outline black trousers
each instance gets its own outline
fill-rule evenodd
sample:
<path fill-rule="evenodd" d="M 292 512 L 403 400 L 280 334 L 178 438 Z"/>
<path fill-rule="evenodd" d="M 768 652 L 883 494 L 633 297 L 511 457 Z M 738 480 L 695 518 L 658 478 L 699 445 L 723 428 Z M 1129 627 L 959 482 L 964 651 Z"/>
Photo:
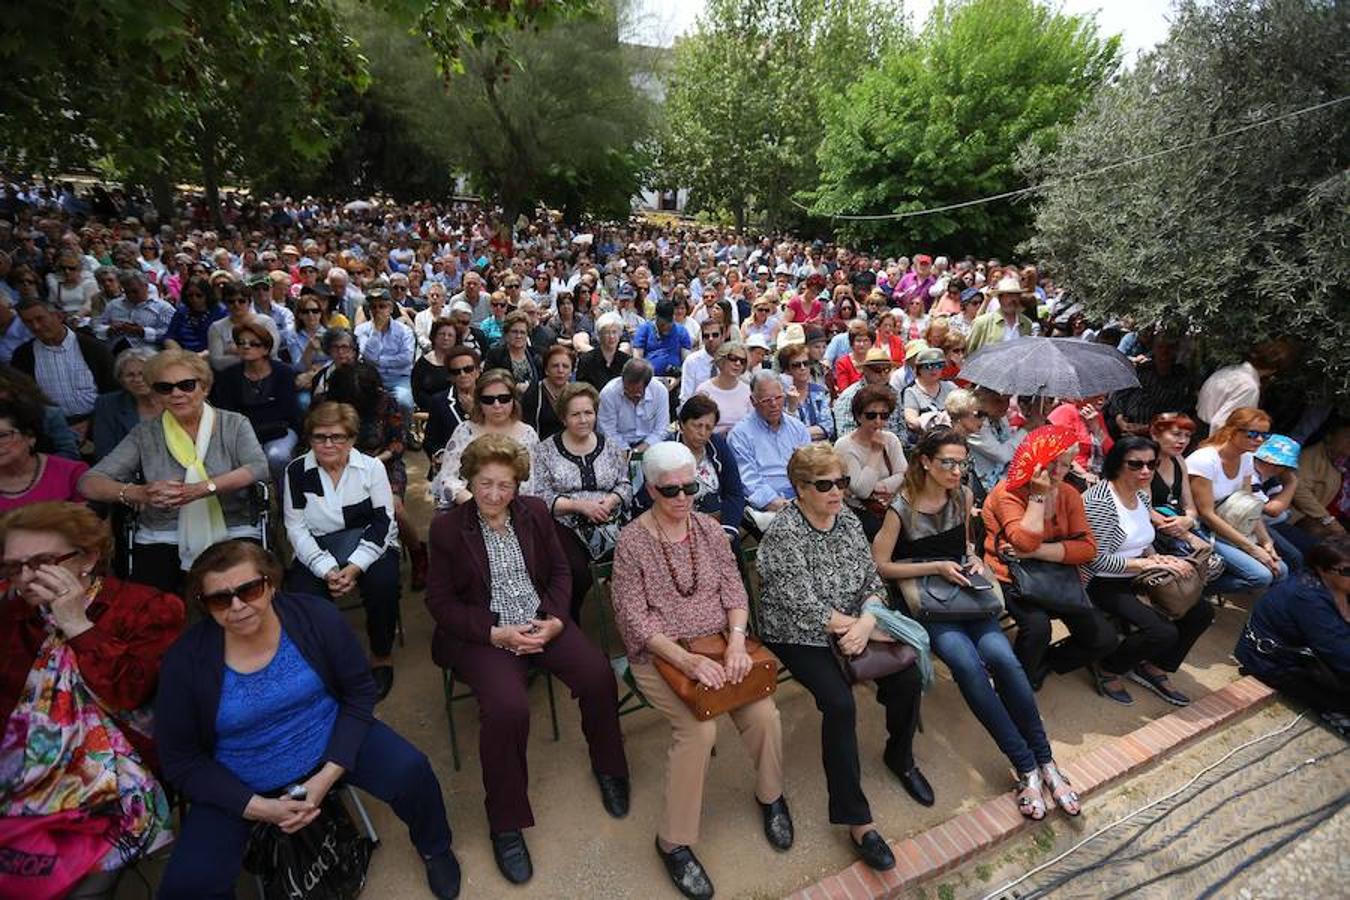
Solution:
<path fill-rule="evenodd" d="M 1214 617 L 1213 607 L 1202 598 L 1180 619 L 1170 620 L 1139 600 L 1129 578 L 1094 577 L 1088 586 L 1088 594 L 1096 606 L 1106 614 L 1118 617 L 1134 627 L 1133 631 L 1126 633 L 1117 648 L 1101 660 L 1101 667 L 1107 674 L 1122 675 L 1131 671 L 1141 662 L 1146 661 L 1167 672 L 1176 672 L 1195 643 L 1212 622 Z"/>
<path fill-rule="evenodd" d="M 1281 693 L 1318 712 L 1350 714 L 1350 684 L 1344 683 L 1338 686 L 1331 685 L 1325 676 L 1319 677 L 1310 669 L 1291 669 L 1276 675 L 1256 677 Z"/>
<path fill-rule="evenodd" d="M 844 678 L 838 662 L 829 648 L 796 644 L 766 643 L 799 682 L 811 693 L 822 715 L 821 747 L 829 800 L 829 819 L 832 824 L 862 825 L 874 821 L 862 789 L 856 725 L 856 706 L 853 691 Z M 903 771 L 913 766 L 912 741 L 917 726 L 921 693 L 921 675 L 916 666 L 877 681 L 877 700 L 885 709 L 888 738 L 887 751 Z"/>
<path fill-rule="evenodd" d="M 592 586 L 590 567 L 593 560 L 588 549 L 574 531 L 555 520 L 558 537 L 568 564 L 572 579 L 571 594 L 570 615 L 574 623 L 580 624 L 581 607 Z"/>
<path fill-rule="evenodd" d="M 1033 683 L 1038 684 L 1048 671 L 1064 674 L 1074 671 L 1105 656 L 1115 649 L 1119 640 L 1116 630 L 1099 609 L 1087 607 L 1071 612 L 1058 611 L 1053 615 L 1033 602 L 1020 599 L 1005 582 L 1003 588 L 1006 607 L 1017 625 L 1016 637 L 1013 643 L 1014 653 Z M 1063 621 L 1070 631 L 1069 638 L 1052 647 L 1050 643 L 1052 631 L 1052 621 L 1055 617 Z"/>
<path fill-rule="evenodd" d="M 378 657 L 388 657 L 392 652 L 398 618 L 401 591 L 400 578 L 401 550 L 389 549 L 359 577 L 357 583 L 366 615 L 366 629 L 371 655 Z M 316 576 L 296 560 L 292 562 L 286 576 L 286 589 L 293 592 L 311 594 L 321 597 L 329 597 L 327 582 Z"/>
<path fill-rule="evenodd" d="M 167 593 L 171 593 L 181 597 L 185 586 L 185 572 L 181 567 L 178 545 L 174 544 L 136 544 L 131 547 L 131 569 L 128 580 L 133 582 L 150 586 Z"/>

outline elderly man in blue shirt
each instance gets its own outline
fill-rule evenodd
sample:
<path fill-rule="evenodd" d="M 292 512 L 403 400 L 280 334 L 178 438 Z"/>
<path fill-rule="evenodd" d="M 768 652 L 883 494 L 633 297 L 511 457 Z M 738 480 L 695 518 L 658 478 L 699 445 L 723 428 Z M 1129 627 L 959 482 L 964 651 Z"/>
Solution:
<path fill-rule="evenodd" d="M 751 398 L 754 411 L 736 424 L 730 432 L 728 441 L 736 457 L 751 517 L 761 529 L 766 526 L 770 516 L 784 508 L 795 495 L 787 474 L 788 461 L 795 449 L 813 442 L 807 426 L 795 417 L 785 415 L 785 392 L 778 375 L 766 370 L 755 373 L 751 380 Z"/>
<path fill-rule="evenodd" d="M 411 391 L 411 373 L 416 354 L 416 339 L 412 328 L 393 318 L 393 302 L 386 290 L 379 288 L 367 293 L 370 318 L 356 327 L 355 334 L 361 357 L 377 369 L 387 390 L 392 393 L 404 413 L 406 420 L 411 421 L 414 402 Z"/>
<path fill-rule="evenodd" d="M 116 350 L 119 343 L 125 341 L 128 346 L 158 349 L 175 312 L 174 307 L 166 301 L 150 296 L 148 282 L 140 269 L 122 269 L 118 276 L 124 295 L 110 301 L 93 327 L 96 335 Z"/>
<path fill-rule="evenodd" d="M 651 363 L 646 360 L 634 358 L 625 363 L 619 378 L 611 380 L 601 391 L 598 415 L 598 429 L 603 435 L 633 450 L 644 451 L 649 446 L 666 439 L 670 422 L 669 393 L 661 381 L 654 378 Z"/>

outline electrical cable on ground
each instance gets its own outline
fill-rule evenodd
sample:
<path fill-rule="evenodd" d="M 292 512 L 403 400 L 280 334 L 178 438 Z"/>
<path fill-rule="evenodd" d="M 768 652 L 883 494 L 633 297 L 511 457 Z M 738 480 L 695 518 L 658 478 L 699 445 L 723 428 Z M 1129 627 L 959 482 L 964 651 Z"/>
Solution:
<path fill-rule="evenodd" d="M 883 214 L 859 215 L 838 213 L 828 214 L 815 213 L 811 208 L 790 197 L 789 202 L 807 213 L 834 220 L 857 221 L 875 221 L 898 220 L 941 213 L 1011 198 L 1102 174 L 1111 171 L 1241 134 L 1245 132 L 1334 106 L 1350 100 L 1350 94 L 1276 116 L 1254 122 L 1223 132 L 1113 163 L 1094 170 L 1043 183 L 970 200 L 920 210 Z"/>
<path fill-rule="evenodd" d="M 1210 771 L 1218 767 L 1238 753 L 1254 745 L 1288 732 L 1306 715 L 1301 712 L 1285 725 L 1250 740 L 1229 751 L 1216 761 L 1203 768 L 1177 789 L 1104 826 L 1053 858 L 1032 868 L 1020 876 L 985 895 L 981 900 L 993 900 L 1033 876 L 1066 858 L 1084 846 L 1138 815 L 1185 792 Z"/>
<path fill-rule="evenodd" d="M 1329 804 L 1318 811 L 1308 814 L 1312 816 L 1312 821 L 1305 823 L 1277 842 L 1248 857 L 1217 882 L 1211 885 L 1195 899 L 1207 900 L 1228 884 L 1242 872 L 1293 842 L 1338 814 L 1347 805 L 1342 801 L 1340 804 Z"/>

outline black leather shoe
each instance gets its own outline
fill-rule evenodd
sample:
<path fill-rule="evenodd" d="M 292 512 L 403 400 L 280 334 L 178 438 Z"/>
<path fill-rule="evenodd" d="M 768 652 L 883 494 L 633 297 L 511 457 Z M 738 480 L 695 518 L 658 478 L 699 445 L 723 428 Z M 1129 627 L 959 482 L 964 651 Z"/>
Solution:
<path fill-rule="evenodd" d="M 765 835 L 768 841 L 776 850 L 783 851 L 790 849 L 794 841 L 794 829 L 785 796 L 781 796 L 770 804 L 760 803 Z"/>
<path fill-rule="evenodd" d="M 886 871 L 892 869 L 895 865 L 895 858 L 887 843 L 877 830 L 873 829 L 865 834 L 861 842 L 855 841 L 850 833 L 850 840 L 855 851 L 866 865 L 876 871 Z"/>
<path fill-rule="evenodd" d="M 679 846 L 668 853 L 662 849 L 658 838 L 656 848 L 664 863 L 671 880 L 683 896 L 692 900 L 710 900 L 714 895 L 714 888 L 703 867 L 690 848 L 686 846 Z"/>
<path fill-rule="evenodd" d="M 391 690 L 394 680 L 394 670 L 391 665 L 372 666 L 371 673 L 377 687 L 377 702 L 384 700 Z"/>
<path fill-rule="evenodd" d="M 934 792 L 929 782 L 920 770 L 915 766 L 898 775 L 903 788 L 916 802 L 927 807 L 932 807 L 935 802 Z"/>
<path fill-rule="evenodd" d="M 510 831 L 491 835 L 495 860 L 503 876 L 512 884 L 522 884 L 530 880 L 533 874 L 532 861 L 521 831 Z"/>
<path fill-rule="evenodd" d="M 599 786 L 602 802 L 606 811 L 614 818 L 622 818 L 626 816 L 629 810 L 630 800 L 630 783 L 628 777 L 610 776 L 596 773 L 596 778 Z"/>
<path fill-rule="evenodd" d="M 425 860 L 428 882 L 432 894 L 439 900 L 455 900 L 459 895 L 461 883 L 461 870 L 453 851 L 447 851 L 442 854 Z"/>

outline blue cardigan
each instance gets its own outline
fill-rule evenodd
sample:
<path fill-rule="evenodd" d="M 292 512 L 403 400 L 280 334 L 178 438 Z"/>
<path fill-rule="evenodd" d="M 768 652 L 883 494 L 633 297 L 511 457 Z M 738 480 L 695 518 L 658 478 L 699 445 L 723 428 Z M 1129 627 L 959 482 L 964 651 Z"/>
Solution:
<path fill-rule="evenodd" d="M 254 792 L 214 758 L 217 715 L 224 674 L 224 631 L 209 615 L 188 629 L 168 650 L 161 665 L 154 719 L 155 740 L 164 777 L 194 802 L 207 803 L 241 817 Z M 287 634 L 339 704 L 339 712 L 323 758 L 351 770 L 372 720 L 377 691 L 363 650 L 353 630 L 330 600 L 309 595 L 276 593 L 272 603 Z"/>
<path fill-rule="evenodd" d="M 1284 579 L 1272 586 L 1255 604 L 1235 649 L 1235 656 L 1246 670 L 1257 677 L 1276 679 L 1302 667 L 1300 656 L 1287 652 L 1261 653 L 1247 636 L 1248 630 L 1260 639 L 1270 639 L 1287 648 L 1307 648 L 1344 679 L 1350 682 L 1350 625 L 1341 616 L 1330 593 L 1319 578 L 1306 574 L 1300 577 Z"/>
<path fill-rule="evenodd" d="M 738 536 L 744 513 L 746 498 L 735 455 L 723 435 L 713 434 L 705 449 L 705 454 L 718 475 L 720 498 L 720 525 L 733 537 Z M 652 499 L 644 482 L 635 495 L 635 504 L 640 511 L 652 507 Z M 671 439 L 682 442 L 681 435 L 677 432 Z"/>

